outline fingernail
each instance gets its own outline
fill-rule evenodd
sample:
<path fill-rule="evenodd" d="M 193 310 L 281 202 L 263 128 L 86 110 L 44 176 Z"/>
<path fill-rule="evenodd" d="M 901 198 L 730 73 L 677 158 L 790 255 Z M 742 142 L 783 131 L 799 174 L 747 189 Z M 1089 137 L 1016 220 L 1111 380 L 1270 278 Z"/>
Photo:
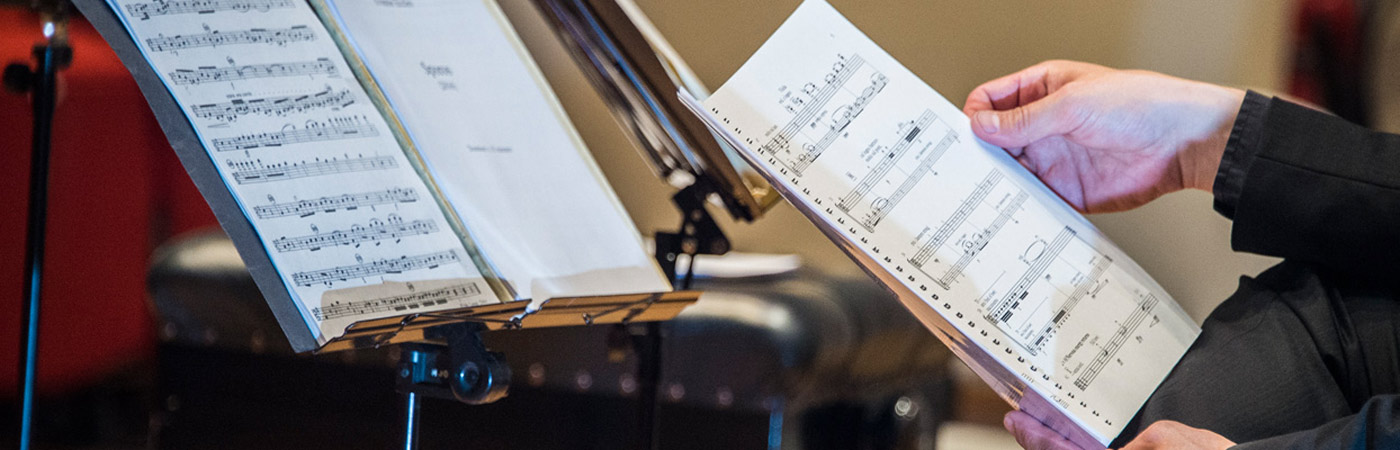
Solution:
<path fill-rule="evenodd" d="M 999 117 L 995 112 L 984 111 L 977 114 L 977 121 L 985 133 L 990 134 L 996 134 L 999 130 Z"/>

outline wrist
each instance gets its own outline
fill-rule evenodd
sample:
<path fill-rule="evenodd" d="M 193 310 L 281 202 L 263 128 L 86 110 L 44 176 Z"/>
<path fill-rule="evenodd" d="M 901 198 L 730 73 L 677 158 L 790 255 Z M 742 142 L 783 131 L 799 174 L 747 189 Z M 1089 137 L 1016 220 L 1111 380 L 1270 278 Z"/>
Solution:
<path fill-rule="evenodd" d="M 1238 89 L 1202 83 L 1204 115 L 1212 120 L 1209 134 L 1190 144 L 1183 152 L 1180 162 L 1182 166 L 1183 187 L 1212 192 L 1219 168 L 1240 108 L 1245 98 L 1245 91 Z"/>

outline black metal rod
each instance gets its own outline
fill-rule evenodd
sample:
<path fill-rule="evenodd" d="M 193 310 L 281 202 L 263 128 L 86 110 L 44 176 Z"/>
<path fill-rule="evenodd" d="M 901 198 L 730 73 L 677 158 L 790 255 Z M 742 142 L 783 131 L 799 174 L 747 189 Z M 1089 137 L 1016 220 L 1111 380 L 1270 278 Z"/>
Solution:
<path fill-rule="evenodd" d="M 26 281 L 24 287 L 23 323 L 20 342 L 22 358 L 19 365 L 21 383 L 20 392 L 20 410 L 19 450 L 28 450 L 33 443 L 32 429 L 33 415 L 38 369 L 38 353 L 42 271 L 44 252 L 51 137 L 56 91 L 56 74 L 59 69 L 59 54 L 62 44 L 51 43 L 35 48 L 35 55 L 39 64 L 32 91 L 33 130 L 26 247 Z"/>
<path fill-rule="evenodd" d="M 634 339 L 634 347 L 637 351 L 638 375 L 638 431 L 636 445 L 637 450 L 655 450 L 659 448 L 660 409 L 660 384 L 662 365 L 662 356 L 661 352 L 662 334 L 660 322 L 648 322 L 643 325 L 645 331 Z"/>

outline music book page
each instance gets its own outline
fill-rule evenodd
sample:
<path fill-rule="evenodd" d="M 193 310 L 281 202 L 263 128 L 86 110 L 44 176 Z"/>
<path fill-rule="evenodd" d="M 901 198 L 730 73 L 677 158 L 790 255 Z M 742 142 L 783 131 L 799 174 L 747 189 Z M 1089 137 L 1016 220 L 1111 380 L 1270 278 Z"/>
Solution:
<path fill-rule="evenodd" d="M 671 287 L 646 250 L 634 225 L 594 162 L 556 98 L 494 0 L 416 0 L 409 2 L 327 0 L 335 17 L 403 123 L 441 191 L 464 222 L 489 263 L 523 299 L 670 291 Z"/>
<path fill-rule="evenodd" d="M 188 117 L 223 180 L 256 231 L 317 342 L 323 344 L 353 322 L 364 319 L 477 305 L 498 301 L 426 185 L 410 163 L 382 115 L 370 101 L 331 36 L 305 1 L 295 0 L 107 0 Z M 377 297 L 322 297 L 327 291 L 414 280 L 449 280 L 421 293 L 410 284 Z"/>
<path fill-rule="evenodd" d="M 784 196 L 867 270 L 895 291 L 903 303 L 1008 401 L 1034 415 L 1085 448 L 1105 446 L 1135 414 L 1200 332 L 1169 295 L 1126 255 L 1003 151 L 974 137 L 964 114 L 875 44 L 823 0 L 807 0 L 742 67 L 702 105 L 690 98 L 691 107 L 783 192 Z"/>

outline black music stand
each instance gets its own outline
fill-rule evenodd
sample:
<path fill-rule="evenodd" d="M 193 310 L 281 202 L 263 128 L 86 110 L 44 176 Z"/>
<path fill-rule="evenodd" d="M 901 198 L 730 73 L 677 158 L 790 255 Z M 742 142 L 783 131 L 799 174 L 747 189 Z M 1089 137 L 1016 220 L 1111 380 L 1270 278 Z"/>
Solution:
<path fill-rule="evenodd" d="M 9 91 L 31 94 L 33 119 L 32 148 L 25 258 L 25 277 L 20 352 L 23 356 L 19 361 L 19 450 L 28 450 L 32 444 L 32 430 L 34 399 L 37 381 L 39 324 L 47 206 L 47 195 L 53 119 L 56 100 L 56 74 L 71 63 L 72 50 L 67 43 L 66 18 L 66 2 L 34 2 L 40 13 L 45 42 L 34 47 L 33 52 L 37 65 L 33 70 L 25 63 L 8 64 L 4 72 L 4 84 Z"/>

